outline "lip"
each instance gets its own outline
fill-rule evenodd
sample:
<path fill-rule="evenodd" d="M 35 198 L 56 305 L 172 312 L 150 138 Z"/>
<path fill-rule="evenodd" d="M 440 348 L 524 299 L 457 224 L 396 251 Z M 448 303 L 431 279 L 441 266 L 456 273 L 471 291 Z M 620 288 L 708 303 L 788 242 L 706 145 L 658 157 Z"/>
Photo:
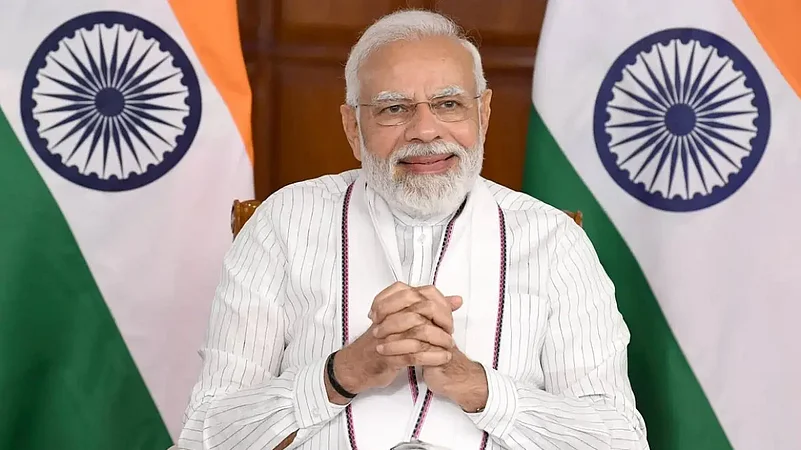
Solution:
<path fill-rule="evenodd" d="M 456 162 L 458 157 L 454 154 L 439 154 L 441 155 L 420 156 L 405 158 L 398 164 L 411 172 L 419 174 L 436 174 L 445 172 L 451 168 Z"/>

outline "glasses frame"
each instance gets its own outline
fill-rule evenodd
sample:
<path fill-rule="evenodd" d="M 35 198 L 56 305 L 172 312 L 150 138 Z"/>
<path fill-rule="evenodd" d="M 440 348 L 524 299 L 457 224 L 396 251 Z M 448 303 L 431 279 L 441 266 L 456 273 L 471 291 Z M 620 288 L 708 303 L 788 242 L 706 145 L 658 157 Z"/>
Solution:
<path fill-rule="evenodd" d="M 443 121 L 434 111 L 432 103 L 437 101 L 446 99 L 449 97 L 456 97 L 456 95 L 452 96 L 446 96 L 442 98 L 416 102 L 404 103 L 401 101 L 397 101 L 397 103 L 401 103 L 412 108 L 414 112 L 410 115 L 408 119 L 400 123 L 394 124 L 382 124 L 377 122 L 379 126 L 392 127 L 405 125 L 412 121 L 416 115 L 418 110 L 418 106 L 422 104 L 426 104 L 433 116 L 443 123 L 457 123 L 467 120 L 468 117 L 459 120 L 449 121 Z M 383 105 L 390 106 L 394 103 L 391 101 L 378 103 L 361 103 L 357 104 L 357 107 L 366 107 L 375 108 Z M 472 110 L 474 105 L 472 101 L 480 98 L 483 94 L 483 92 L 473 96 L 467 96 L 471 101 L 469 105 L 467 106 L 468 110 Z M 376 115 L 370 110 L 371 115 L 374 120 Z"/>

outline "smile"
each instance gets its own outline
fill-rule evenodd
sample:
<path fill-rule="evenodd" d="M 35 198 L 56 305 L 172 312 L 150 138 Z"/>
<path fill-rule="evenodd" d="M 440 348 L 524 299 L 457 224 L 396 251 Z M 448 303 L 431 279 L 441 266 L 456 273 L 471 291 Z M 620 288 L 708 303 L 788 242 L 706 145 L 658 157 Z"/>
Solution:
<path fill-rule="evenodd" d="M 411 172 L 421 174 L 435 174 L 445 172 L 455 164 L 458 158 L 456 155 L 452 154 L 444 154 L 425 156 L 419 156 L 404 158 L 398 164 Z"/>

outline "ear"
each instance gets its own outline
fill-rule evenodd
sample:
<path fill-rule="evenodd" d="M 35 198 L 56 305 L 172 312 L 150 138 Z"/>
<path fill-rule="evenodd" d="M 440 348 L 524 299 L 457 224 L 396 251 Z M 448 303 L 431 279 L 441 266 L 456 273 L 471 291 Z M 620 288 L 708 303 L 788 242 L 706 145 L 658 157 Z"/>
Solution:
<path fill-rule="evenodd" d="M 492 89 L 486 89 L 481 96 L 480 110 L 479 112 L 481 120 L 481 128 L 482 138 L 485 138 L 488 129 L 491 112 L 491 107 Z"/>
<path fill-rule="evenodd" d="M 361 161 L 361 153 L 358 124 L 356 113 L 358 114 L 357 109 L 344 103 L 340 108 L 342 119 L 343 130 L 350 145 L 354 156 L 357 160 Z"/>

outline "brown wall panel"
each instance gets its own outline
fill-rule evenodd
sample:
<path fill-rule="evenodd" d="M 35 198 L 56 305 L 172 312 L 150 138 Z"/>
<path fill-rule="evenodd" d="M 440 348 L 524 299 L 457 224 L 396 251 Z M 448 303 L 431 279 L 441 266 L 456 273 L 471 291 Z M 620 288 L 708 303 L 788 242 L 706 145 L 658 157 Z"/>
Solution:
<path fill-rule="evenodd" d="M 334 173 L 358 167 L 358 162 L 353 157 L 342 128 L 338 105 L 342 103 L 344 96 L 341 69 L 337 67 L 298 63 L 283 63 L 279 69 L 278 81 L 279 91 L 277 108 L 280 112 L 276 162 L 281 169 L 276 179 L 280 186 L 318 176 L 325 173 Z"/>
<path fill-rule="evenodd" d="M 464 28 L 473 34 L 478 34 L 482 44 L 521 46 L 529 47 L 535 44 L 538 39 L 546 4 L 545 0 L 498 0 L 494 1 L 480 0 L 436 0 L 435 9 L 455 19 Z"/>
<path fill-rule="evenodd" d="M 524 148 L 531 105 L 531 69 L 528 69 L 528 75 L 512 73 L 506 71 L 492 72 L 488 73 L 488 84 L 493 91 L 492 108 L 489 128 L 485 145 L 485 154 L 484 169 L 482 175 L 504 185 L 518 189 L 522 184 L 522 169 L 524 161 Z"/>

